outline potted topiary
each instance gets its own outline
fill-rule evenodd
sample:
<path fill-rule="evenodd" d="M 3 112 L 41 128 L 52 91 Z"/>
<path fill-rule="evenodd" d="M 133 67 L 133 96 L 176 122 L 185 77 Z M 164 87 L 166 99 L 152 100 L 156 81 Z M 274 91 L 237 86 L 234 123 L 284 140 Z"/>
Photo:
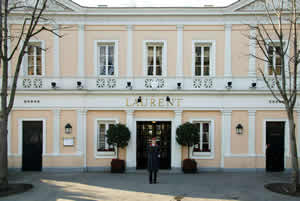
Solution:
<path fill-rule="evenodd" d="M 117 147 L 117 158 L 112 160 L 111 163 L 111 172 L 114 173 L 124 173 L 125 171 L 125 161 L 120 159 L 119 158 L 119 152 L 118 148 L 123 148 L 127 146 L 130 138 L 130 132 L 126 125 L 121 124 L 117 124 L 112 126 L 107 130 L 107 143 L 116 147 Z"/>
<path fill-rule="evenodd" d="M 199 132 L 197 128 L 194 124 L 187 122 L 178 127 L 176 130 L 176 139 L 179 145 L 186 146 L 188 147 L 188 158 L 183 160 L 182 169 L 184 173 L 196 173 L 197 171 L 197 164 L 195 160 L 189 158 L 190 154 L 190 147 L 194 146 L 195 144 L 199 142 Z"/>

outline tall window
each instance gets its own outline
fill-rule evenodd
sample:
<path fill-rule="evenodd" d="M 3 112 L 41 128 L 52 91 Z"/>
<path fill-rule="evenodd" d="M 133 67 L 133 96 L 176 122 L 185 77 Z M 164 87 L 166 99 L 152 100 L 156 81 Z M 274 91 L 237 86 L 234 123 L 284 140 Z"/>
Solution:
<path fill-rule="evenodd" d="M 98 43 L 98 69 L 99 75 L 106 75 L 110 76 L 115 75 L 115 43 Z"/>
<path fill-rule="evenodd" d="M 268 75 L 273 75 L 274 70 L 277 75 L 281 75 L 282 69 L 283 69 L 282 65 L 283 63 L 281 58 L 279 54 L 280 50 L 280 47 L 278 46 L 269 46 L 268 49 L 268 56 L 270 59 L 270 61 L 268 63 Z"/>
<path fill-rule="evenodd" d="M 210 54 L 211 48 L 209 44 L 195 44 L 195 64 L 194 62 L 195 68 L 195 76 L 209 76 L 210 74 L 210 65 L 211 61 Z"/>
<path fill-rule="evenodd" d="M 38 75 L 42 75 L 42 49 L 41 42 L 30 42 L 27 49 L 28 50 L 27 55 L 27 75 L 31 75 L 34 76 Z"/>
<path fill-rule="evenodd" d="M 210 131 L 211 129 L 210 122 L 195 122 L 194 124 L 196 125 L 199 131 L 200 136 L 199 141 L 199 143 L 195 144 L 193 150 L 195 152 L 211 152 L 211 136 Z"/>
<path fill-rule="evenodd" d="M 115 124 L 115 122 L 111 121 L 100 121 L 98 125 L 97 142 L 97 150 L 98 152 L 107 151 L 114 151 L 114 149 L 113 145 L 108 145 L 107 140 L 107 136 L 106 138 L 107 132 L 107 131 L 111 126 Z"/>
<path fill-rule="evenodd" d="M 150 43 L 148 44 L 147 45 L 147 53 L 148 51 L 147 58 L 147 75 L 152 76 L 158 76 L 162 75 L 162 62 L 163 52 L 162 54 L 163 48 L 163 44 L 161 43 Z"/>

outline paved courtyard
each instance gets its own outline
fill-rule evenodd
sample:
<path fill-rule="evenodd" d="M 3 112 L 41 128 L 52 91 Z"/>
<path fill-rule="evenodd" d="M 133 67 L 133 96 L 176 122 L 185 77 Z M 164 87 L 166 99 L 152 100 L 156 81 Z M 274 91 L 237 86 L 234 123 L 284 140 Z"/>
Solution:
<path fill-rule="evenodd" d="M 146 172 L 131 173 L 125 174 L 95 173 L 33 173 L 29 172 L 21 173 L 14 173 L 10 175 L 10 183 L 30 183 L 34 185 L 34 188 L 28 192 L 3 198 L 0 198 L 1 201 L 100 201 L 104 200 L 117 201 L 121 200 L 132 201 L 142 201 L 146 200 L 157 201 L 174 201 L 175 196 L 183 196 L 183 201 L 206 201 L 232 201 L 236 200 L 245 201 L 289 201 L 298 200 L 300 199 L 270 192 L 264 189 L 264 184 L 272 182 L 289 181 L 289 174 L 275 173 L 224 173 L 220 172 L 214 173 L 208 172 L 190 175 L 182 174 L 159 173 L 159 184 L 148 184 L 148 178 Z"/>

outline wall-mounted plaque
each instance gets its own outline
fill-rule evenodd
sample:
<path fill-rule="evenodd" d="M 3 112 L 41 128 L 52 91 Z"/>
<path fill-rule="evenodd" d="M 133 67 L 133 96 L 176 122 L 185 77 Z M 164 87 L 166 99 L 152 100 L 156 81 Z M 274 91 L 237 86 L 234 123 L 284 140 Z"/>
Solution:
<path fill-rule="evenodd" d="M 66 146 L 74 146 L 74 140 L 75 142 L 74 137 L 69 138 L 71 137 L 64 137 L 63 140 L 63 145 Z"/>

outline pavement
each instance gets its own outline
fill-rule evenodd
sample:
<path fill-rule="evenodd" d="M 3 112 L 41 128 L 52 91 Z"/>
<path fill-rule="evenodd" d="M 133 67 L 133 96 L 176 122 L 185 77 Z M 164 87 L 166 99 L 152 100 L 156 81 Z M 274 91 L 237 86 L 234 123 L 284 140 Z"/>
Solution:
<path fill-rule="evenodd" d="M 178 174 L 163 172 L 158 175 L 159 184 L 149 184 L 147 172 L 143 172 L 122 174 L 98 173 L 56 173 L 34 172 L 19 172 L 17 173 L 10 173 L 9 179 L 10 183 L 30 183 L 34 185 L 33 189 L 24 193 L 0 198 L 1 201 L 103 201 L 151 201 L 173 201 L 177 200 L 188 201 L 264 201 L 299 201 L 299 197 L 297 198 L 270 192 L 264 188 L 264 184 L 275 182 L 288 182 L 290 178 L 290 174 L 284 173 L 246 172 L 236 173 L 212 172 L 203 172 L 196 174 Z"/>

